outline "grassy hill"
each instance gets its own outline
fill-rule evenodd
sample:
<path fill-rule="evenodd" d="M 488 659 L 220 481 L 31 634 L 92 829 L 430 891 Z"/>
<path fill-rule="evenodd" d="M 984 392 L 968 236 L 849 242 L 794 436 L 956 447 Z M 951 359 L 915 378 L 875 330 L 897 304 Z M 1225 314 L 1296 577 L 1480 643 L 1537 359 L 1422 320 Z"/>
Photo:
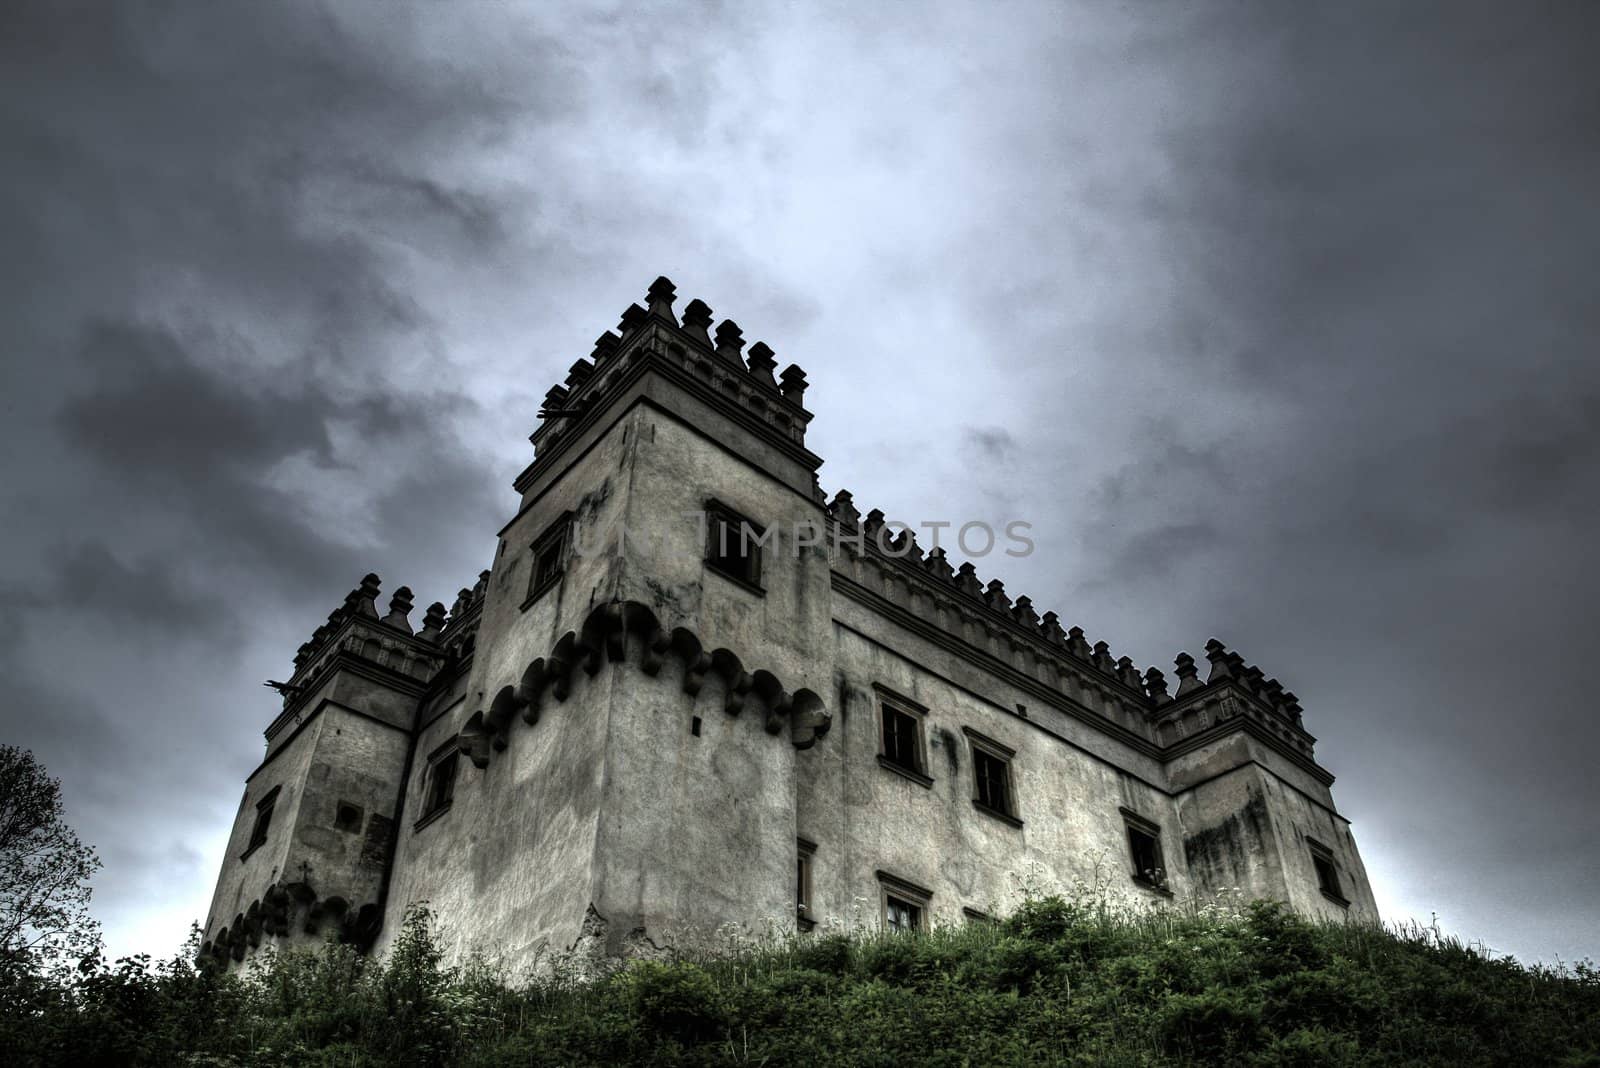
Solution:
<path fill-rule="evenodd" d="M 13 964 L 0 981 L 0 1060 L 8 1064 L 401 1065 L 769 1064 L 926 1065 L 1050 1064 L 1439 1065 L 1600 1065 L 1600 974 L 1588 963 L 1553 970 L 1491 957 L 1431 930 L 1312 925 L 1272 905 L 1139 915 L 1036 897 L 1004 921 L 910 936 L 822 934 L 682 953 L 581 981 L 571 963 L 557 961 L 542 980 L 512 985 L 485 964 L 443 969 L 425 912 L 414 912 L 392 958 L 380 966 L 333 945 L 320 952 L 277 955 L 245 980 L 199 972 L 182 959 L 154 966 L 141 957 L 51 978 Z"/>

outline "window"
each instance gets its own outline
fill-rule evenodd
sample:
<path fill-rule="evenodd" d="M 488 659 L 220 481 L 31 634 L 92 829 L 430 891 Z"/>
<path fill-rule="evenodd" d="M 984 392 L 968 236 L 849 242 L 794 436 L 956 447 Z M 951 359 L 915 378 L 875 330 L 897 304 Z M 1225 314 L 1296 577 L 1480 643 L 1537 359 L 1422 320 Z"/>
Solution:
<path fill-rule="evenodd" d="M 926 710 L 908 700 L 879 687 L 880 709 L 880 749 L 878 758 L 880 765 L 916 781 L 923 786 L 930 786 L 932 782 L 925 769 L 923 737 L 923 721 Z"/>
<path fill-rule="evenodd" d="M 963 907 L 963 915 L 968 924 L 993 924 L 997 922 L 994 917 L 988 913 L 971 907 Z"/>
<path fill-rule="evenodd" d="M 812 863 L 816 848 L 815 844 L 802 838 L 797 840 L 797 851 L 796 908 L 798 928 L 803 931 L 811 930 L 815 923 L 812 893 Z"/>
<path fill-rule="evenodd" d="M 885 929 L 897 932 L 915 932 L 925 930 L 928 908 L 931 898 L 930 891 L 883 871 L 878 871 Z"/>
<path fill-rule="evenodd" d="M 272 818 L 275 803 L 282 786 L 274 786 L 257 804 L 255 820 L 246 850 L 241 856 L 241 860 L 249 855 L 266 842 Z"/>
<path fill-rule="evenodd" d="M 1011 776 L 1011 764 L 1015 754 L 1014 750 L 965 726 L 963 730 L 968 739 L 972 756 L 974 775 L 973 803 L 976 808 L 1015 826 L 1022 825 L 1017 815 Z"/>
<path fill-rule="evenodd" d="M 1009 812 L 1008 776 L 1006 762 L 981 750 L 974 750 L 974 761 L 979 803 L 1001 812 Z"/>
<path fill-rule="evenodd" d="M 1342 893 L 1337 867 L 1331 850 L 1320 843 L 1307 839 L 1320 891 L 1323 895 L 1341 906 L 1347 906 L 1349 902 Z"/>
<path fill-rule="evenodd" d="M 706 562 L 711 569 L 739 583 L 756 590 L 760 590 L 761 566 L 761 543 L 766 536 L 765 528 L 754 523 L 745 517 L 714 501 L 707 504 L 708 522 L 707 526 L 708 540 Z"/>
<path fill-rule="evenodd" d="M 890 930 L 898 932 L 913 932 L 921 929 L 922 917 L 922 910 L 920 906 L 891 894 L 886 896 L 886 925 Z"/>
<path fill-rule="evenodd" d="M 418 826 L 447 811 L 451 805 L 458 766 L 459 754 L 456 740 L 452 739 L 430 757 L 426 774 L 424 808 Z"/>
<path fill-rule="evenodd" d="M 1159 826 L 1126 809 L 1122 809 L 1133 868 L 1133 879 L 1137 882 L 1163 892 L 1167 892 L 1167 881 L 1160 843 L 1160 831 Z"/>
<path fill-rule="evenodd" d="M 559 581 L 565 570 L 567 542 L 571 525 L 572 513 L 567 511 L 532 544 L 533 560 L 528 591 L 523 607 L 527 607 L 543 593 Z"/>
<path fill-rule="evenodd" d="M 337 807 L 335 822 L 336 829 L 348 833 L 359 833 L 362 824 L 363 812 L 362 808 L 348 802 L 340 802 Z"/>

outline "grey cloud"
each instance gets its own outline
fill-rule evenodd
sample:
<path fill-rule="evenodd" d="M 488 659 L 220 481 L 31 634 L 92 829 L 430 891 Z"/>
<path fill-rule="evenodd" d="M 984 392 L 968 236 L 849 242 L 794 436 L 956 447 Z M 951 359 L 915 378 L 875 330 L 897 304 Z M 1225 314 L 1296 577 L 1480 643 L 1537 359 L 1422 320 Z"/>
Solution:
<path fill-rule="evenodd" d="M 213 856 L 167 886 L 151 874 L 215 847 L 274 705 L 261 686 L 365 570 L 444 601 L 489 559 L 541 393 L 659 272 L 807 369 L 825 481 L 895 515 L 1031 520 L 1040 551 L 981 569 L 1151 663 L 1218 632 L 1298 691 L 1387 900 L 1530 955 L 1585 951 L 1592 863 L 1552 843 L 1596 836 L 1584 665 L 1593 642 L 1596 409 L 1592 251 L 1600 242 L 1594 6 L 1200 4 L 1162 13 L 1097 5 L 926 6 L 912 22 L 872 10 L 704 7 L 665 12 L 507 5 L 349 3 L 10 3 L 0 17 L 0 268 L 9 359 L 0 365 L 0 475 L 17 507 L 0 532 L 0 596 L 22 621 L 4 733 L 36 744 L 83 809 L 87 836 L 117 843 L 99 901 L 121 918 L 113 946 L 132 948 L 140 917 L 205 901 Z"/>

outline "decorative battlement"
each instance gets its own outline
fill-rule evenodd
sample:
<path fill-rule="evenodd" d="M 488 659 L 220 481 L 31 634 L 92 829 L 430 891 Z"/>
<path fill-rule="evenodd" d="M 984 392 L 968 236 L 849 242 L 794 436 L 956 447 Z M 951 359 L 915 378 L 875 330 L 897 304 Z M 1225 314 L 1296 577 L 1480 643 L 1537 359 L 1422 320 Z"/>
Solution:
<path fill-rule="evenodd" d="M 1162 706 L 1157 720 L 1159 741 L 1165 745 L 1175 744 L 1218 721 L 1244 715 L 1252 719 L 1277 738 L 1310 759 L 1316 740 L 1303 727 L 1302 709 L 1295 694 L 1286 690 L 1279 680 L 1266 678 L 1262 669 L 1246 664 L 1241 656 L 1214 637 L 1206 642 L 1206 656 L 1211 665 L 1206 681 L 1200 682 L 1195 661 L 1188 653 L 1179 653 L 1175 660 L 1179 684 L 1176 697 Z"/>
<path fill-rule="evenodd" d="M 1141 673 L 1130 656 L 1115 657 L 1106 641 L 1089 642 L 1081 627 L 1063 628 L 1055 611 L 1038 612 L 1028 596 L 1010 597 L 999 579 L 983 582 L 970 562 L 953 569 L 942 547 L 925 553 L 910 529 L 890 533 L 880 509 L 861 516 L 849 492 L 841 489 L 827 506 L 830 542 L 841 550 L 834 559 L 835 577 L 906 608 L 915 618 L 1043 683 L 1091 710 L 1163 746 L 1173 744 L 1218 721 L 1236 715 L 1248 715 L 1297 752 L 1310 759 L 1315 739 L 1304 730 L 1296 696 L 1213 638 L 1206 645 L 1211 671 L 1204 683 L 1199 681 L 1193 658 L 1182 652 L 1174 659 L 1179 684 L 1176 696 L 1169 694 L 1165 674 L 1153 665 Z"/>
<path fill-rule="evenodd" d="M 482 571 L 475 586 L 461 590 L 449 615 L 441 601 L 427 607 L 421 630 L 414 630 L 409 618 L 415 597 L 409 587 L 398 587 L 390 600 L 387 614 L 380 616 L 376 604 L 382 585 L 378 575 L 369 573 L 299 648 L 294 659 L 294 670 L 287 683 L 268 683 L 282 695 L 283 711 L 265 731 L 269 743 L 340 658 L 386 669 L 421 685 L 429 684 L 444 665 L 464 663 L 472 654 L 490 572 Z"/>
<path fill-rule="evenodd" d="M 658 366 L 739 412 L 745 425 L 791 447 L 804 451 L 806 428 L 812 416 L 802 403 L 808 384 L 803 369 L 791 363 L 775 378 L 776 354 L 765 342 L 757 341 L 746 349 L 742 329 L 732 319 L 723 319 L 712 331 L 713 309 L 696 297 L 684 307 L 681 321 L 673 310 L 677 290 L 669 279 L 659 276 L 647 291 L 647 308 L 634 303 L 624 311 L 616 328 L 597 338 L 590 356 L 572 363 L 564 383 L 550 387 L 539 412 L 540 426 L 529 436 L 536 449 L 536 459 L 517 481 L 518 491 L 583 427 L 648 366 Z"/>

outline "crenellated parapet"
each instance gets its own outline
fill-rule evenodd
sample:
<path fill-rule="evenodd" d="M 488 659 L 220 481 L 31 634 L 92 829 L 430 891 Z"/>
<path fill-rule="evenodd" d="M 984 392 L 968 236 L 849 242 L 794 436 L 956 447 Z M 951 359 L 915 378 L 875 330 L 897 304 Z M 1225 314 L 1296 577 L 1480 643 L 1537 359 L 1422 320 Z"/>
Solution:
<path fill-rule="evenodd" d="M 677 384 L 695 389 L 703 397 L 738 414 L 742 425 L 800 454 L 813 469 L 821 462 L 804 450 L 806 428 L 813 415 L 802 404 L 808 384 L 803 370 L 792 363 L 775 376 L 776 353 L 761 340 L 747 347 L 741 327 L 729 318 L 713 326 L 714 312 L 703 300 L 693 299 L 684 307 L 681 317 L 673 310 L 677 292 L 671 280 L 660 276 L 648 289 L 646 307 L 634 304 L 624 311 L 616 329 L 599 336 L 589 357 L 573 362 L 564 381 L 548 390 L 539 413 L 540 424 L 529 437 L 536 449 L 536 459 L 517 481 L 519 492 L 584 427 L 651 366 L 671 375 Z"/>
<path fill-rule="evenodd" d="M 998 660 L 1067 696 L 1082 706 L 1153 739 L 1147 720 L 1165 693 L 1162 674 L 1153 668 L 1141 675 L 1129 657 L 1115 658 L 1104 640 L 1090 644 L 1081 627 L 1064 628 L 1054 611 L 1039 612 L 1027 595 L 1011 598 L 1000 579 L 983 582 L 970 562 L 953 569 L 941 546 L 925 553 L 911 530 L 892 531 L 882 512 L 874 509 L 862 517 L 848 491 L 840 490 L 828 505 L 828 544 L 840 547 L 833 561 L 836 576 L 852 586 L 878 595 L 965 645 Z"/>
<path fill-rule="evenodd" d="M 934 628 L 945 637 L 1001 663 L 1068 698 L 1074 705 L 1133 732 L 1164 749 L 1215 725 L 1242 716 L 1298 756 L 1311 760 L 1315 740 L 1304 728 L 1297 698 L 1213 638 L 1206 646 L 1211 670 L 1203 683 L 1188 653 L 1176 659 L 1177 690 L 1171 694 L 1165 673 L 1153 666 L 1141 672 L 1130 657 L 1114 655 L 1106 641 L 1091 642 L 1080 627 L 1063 628 L 1055 611 L 1038 612 L 1029 596 L 1011 597 L 1000 580 L 982 581 L 971 562 L 953 569 L 941 547 L 925 553 L 910 529 L 892 530 L 879 509 L 861 515 L 848 491 L 840 490 L 828 505 L 827 544 L 839 547 L 833 558 L 836 588 L 848 593 L 872 595 L 872 606 L 882 612 L 898 607 L 914 629 Z"/>
<path fill-rule="evenodd" d="M 663 629 L 651 608 L 637 602 L 623 601 L 599 605 L 590 612 L 579 631 L 569 631 L 558 640 L 549 653 L 528 663 L 516 682 L 502 685 L 487 708 L 474 712 L 459 734 L 459 749 L 479 769 L 487 767 L 493 753 L 507 749 L 516 719 L 531 728 L 538 724 L 547 701 L 564 702 L 579 671 L 594 677 L 605 667 L 629 663 L 630 649 L 636 651 L 639 669 L 647 676 L 657 676 L 668 657 L 680 661 L 683 694 L 697 697 L 708 678 L 717 678 L 722 690 L 724 712 L 736 717 L 752 706 L 759 708 L 766 733 L 776 735 L 787 729 L 794 748 L 806 750 L 828 732 L 832 718 L 820 696 L 806 688 L 788 692 L 775 674 L 765 669 L 748 669 L 737 654 L 726 648 L 705 649 L 699 638 L 686 628 Z"/>
<path fill-rule="evenodd" d="M 380 614 L 377 604 L 382 582 L 376 574 L 368 574 L 295 653 L 293 673 L 287 683 L 271 683 L 283 696 L 283 712 L 266 731 L 269 742 L 302 703 L 339 664 L 356 665 L 407 681 L 407 685 L 426 686 L 445 664 L 463 655 L 462 647 L 471 643 L 487 577 L 481 577 L 474 599 L 473 591 L 463 591 L 467 602 L 458 601 L 458 613 L 447 618 L 443 604 L 433 603 L 425 612 L 421 630 L 414 629 L 409 619 L 415 598 L 409 587 L 399 587 L 390 599 L 386 613 Z"/>
<path fill-rule="evenodd" d="M 1275 678 L 1266 678 L 1262 670 L 1250 664 L 1214 637 L 1205 646 L 1209 669 L 1202 683 L 1194 657 L 1181 651 L 1174 660 L 1179 683 L 1175 697 L 1161 706 L 1157 720 L 1158 740 L 1165 745 L 1174 745 L 1221 722 L 1238 717 L 1252 719 L 1260 728 L 1307 758 L 1313 757 L 1315 738 L 1305 730 L 1299 700 Z"/>

